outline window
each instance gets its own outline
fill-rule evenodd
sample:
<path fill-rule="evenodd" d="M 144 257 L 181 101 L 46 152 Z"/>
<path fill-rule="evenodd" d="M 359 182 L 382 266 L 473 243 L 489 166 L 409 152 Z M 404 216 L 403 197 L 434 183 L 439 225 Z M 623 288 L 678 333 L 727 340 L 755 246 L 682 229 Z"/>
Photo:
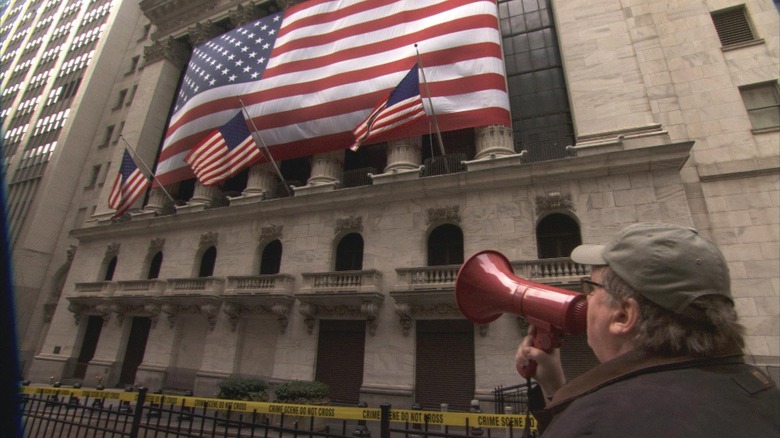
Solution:
<path fill-rule="evenodd" d="M 95 165 L 97 166 L 93 166 L 91 175 L 88 183 L 86 187 L 87 188 L 93 188 L 97 182 L 101 167 L 100 165 Z"/>
<path fill-rule="evenodd" d="M 112 281 L 117 263 L 117 258 L 115 255 L 107 264 L 105 270 L 104 281 Z"/>
<path fill-rule="evenodd" d="M 217 252 L 215 247 L 211 246 L 202 254 L 201 261 L 199 271 L 199 277 L 209 277 L 213 276 L 214 268 L 216 260 Z"/>
<path fill-rule="evenodd" d="M 162 251 L 158 251 L 154 256 L 151 261 L 149 267 L 149 271 L 147 277 L 149 279 L 155 279 L 159 278 L 159 275 L 163 259 L 163 255 Z"/>
<path fill-rule="evenodd" d="M 107 126 L 105 131 L 104 138 L 100 145 L 97 146 L 100 148 L 106 147 L 110 144 L 115 128 L 114 124 L 109 126 Z"/>
<path fill-rule="evenodd" d="M 114 110 L 119 109 L 123 105 L 125 100 L 127 96 L 128 90 L 126 89 L 122 89 L 119 93 L 117 102 L 114 108 L 113 107 Z"/>
<path fill-rule="evenodd" d="M 748 18 L 746 9 L 744 5 L 739 6 L 712 12 L 711 16 L 723 47 L 726 48 L 744 43 L 757 41 Z"/>
<path fill-rule="evenodd" d="M 536 229 L 537 245 L 538 255 L 539 259 L 565 257 L 569 257 L 572 250 L 581 244 L 580 228 L 576 221 L 567 215 L 559 213 L 554 213 L 543 218 L 538 224 Z"/>
<path fill-rule="evenodd" d="M 498 0 L 504 55 L 513 121 L 513 128 L 516 151 L 527 150 L 527 161 L 541 161 L 565 158 L 567 154 L 565 147 L 574 143 L 574 131 L 566 83 L 553 13 L 552 0 Z"/>
<path fill-rule="evenodd" d="M 777 80 L 771 82 L 751 85 L 740 87 L 740 91 L 752 125 L 753 131 L 772 130 L 780 128 L 780 91 Z"/>
<path fill-rule="evenodd" d="M 434 229 L 428 237 L 428 266 L 437 266 L 463 263 L 463 234 L 460 228 L 451 224 L 444 224 Z"/>
<path fill-rule="evenodd" d="M 278 240 L 274 240 L 266 245 L 262 251 L 260 269 L 260 275 L 269 274 L 276 274 L 280 272 L 280 267 L 282 251 L 282 243 Z"/>
<path fill-rule="evenodd" d="M 140 56 L 136 56 L 131 58 L 129 70 L 126 73 L 126 75 L 129 75 L 135 72 L 138 66 L 140 58 Z"/>
<path fill-rule="evenodd" d="M 363 249 L 364 245 L 362 237 L 356 233 L 352 233 L 343 237 L 340 241 L 337 247 L 336 256 L 335 271 L 362 270 Z"/>

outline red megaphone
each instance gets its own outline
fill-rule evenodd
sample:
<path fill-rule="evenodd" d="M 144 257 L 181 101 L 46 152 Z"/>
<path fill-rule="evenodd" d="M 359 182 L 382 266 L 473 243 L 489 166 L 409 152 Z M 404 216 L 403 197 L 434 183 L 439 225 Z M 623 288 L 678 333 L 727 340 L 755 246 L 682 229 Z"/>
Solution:
<path fill-rule="evenodd" d="M 455 284 L 455 293 L 458 306 L 462 314 L 471 321 L 478 324 L 484 324 L 494 321 L 504 313 L 512 313 L 523 317 L 537 329 L 533 341 L 533 346 L 548 352 L 561 346 L 563 334 L 575 335 L 585 333 L 586 327 L 587 299 L 584 294 L 548 285 L 539 284 L 516 276 L 510 263 L 506 257 L 495 251 L 487 250 L 476 253 L 463 263 L 458 272 Z M 527 365 L 517 367 L 520 374 L 527 378 L 534 377 L 537 364 L 533 361 Z"/>

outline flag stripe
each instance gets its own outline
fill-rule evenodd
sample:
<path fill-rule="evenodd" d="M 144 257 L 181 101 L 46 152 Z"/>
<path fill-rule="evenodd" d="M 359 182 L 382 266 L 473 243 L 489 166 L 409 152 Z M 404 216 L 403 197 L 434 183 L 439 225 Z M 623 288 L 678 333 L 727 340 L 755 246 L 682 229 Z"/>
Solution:
<path fill-rule="evenodd" d="M 218 184 L 234 175 L 252 163 L 261 156 L 261 152 L 254 141 L 248 129 L 242 112 L 239 112 L 226 124 L 213 132 L 187 154 L 184 159 L 191 167 L 196 176 L 203 185 L 209 186 Z"/>
<path fill-rule="evenodd" d="M 269 17 L 230 32 L 195 49 L 184 83 L 200 85 L 197 89 L 183 90 L 167 131 L 157 170 L 158 177 L 164 185 L 188 177 L 187 169 L 182 170 L 182 158 L 209 132 L 229 120 L 240 105 L 236 96 L 241 96 L 249 114 L 275 158 L 285 159 L 349 147 L 354 139 L 351 131 L 401 78 L 415 60 L 414 44 L 418 44 L 437 115 L 441 115 L 440 126 L 445 130 L 491 124 L 510 124 L 496 4 L 489 0 L 310 0 L 287 9 L 275 37 L 261 35 L 258 30 L 276 17 Z M 268 58 L 267 66 L 263 65 L 261 77 L 222 83 L 211 90 L 198 76 L 230 77 L 237 69 L 222 57 L 243 42 L 238 32 L 250 32 L 254 39 L 244 45 L 251 52 L 260 47 L 272 47 L 257 58 Z M 417 135 L 428 132 L 427 120 L 417 120 L 409 125 L 403 135 Z M 202 55 L 215 47 L 228 47 L 222 52 L 209 52 L 210 59 L 221 65 L 222 71 L 199 63 Z M 234 51 L 246 70 L 253 59 Z"/>
<path fill-rule="evenodd" d="M 109 195 L 109 207 L 115 209 L 116 211 L 112 218 L 116 218 L 124 214 L 137 200 L 146 190 L 151 184 L 150 180 L 141 171 L 136 165 L 128 151 L 125 149 L 122 161 L 111 191 Z"/>

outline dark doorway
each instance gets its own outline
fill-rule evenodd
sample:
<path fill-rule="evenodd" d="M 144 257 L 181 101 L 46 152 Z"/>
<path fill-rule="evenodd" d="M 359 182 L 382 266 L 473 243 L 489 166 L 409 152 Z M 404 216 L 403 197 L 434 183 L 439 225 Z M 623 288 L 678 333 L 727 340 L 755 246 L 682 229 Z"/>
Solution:
<path fill-rule="evenodd" d="M 125 385 L 133 385 L 138 366 L 142 363 L 151 325 L 151 319 L 147 317 L 133 317 L 125 354 L 121 369 L 119 383 Z"/>
<path fill-rule="evenodd" d="M 417 332 L 415 386 L 415 402 L 427 410 L 439 410 L 441 403 L 447 403 L 451 411 L 468 411 L 475 389 L 474 335 L 473 324 L 465 320 L 418 320 L 416 324 Z"/>
<path fill-rule="evenodd" d="M 260 273 L 261 275 L 266 274 L 276 274 L 280 272 L 280 268 L 282 252 L 282 243 L 278 240 L 274 240 L 266 245 L 262 252 L 261 258 Z"/>
<path fill-rule="evenodd" d="M 336 256 L 335 271 L 362 270 L 363 253 L 364 243 L 360 234 L 354 233 L 350 233 L 342 238 L 337 247 Z"/>
<path fill-rule="evenodd" d="M 159 250 L 152 259 L 150 263 L 148 275 L 147 279 L 158 279 L 160 271 L 163 258 L 163 253 Z"/>
<path fill-rule="evenodd" d="M 337 403 L 358 404 L 360 400 L 360 390 L 363 378 L 365 334 L 365 321 L 359 320 L 320 320 L 320 324 L 315 379 L 328 385 L 330 389 L 329 397 L 331 401 Z"/>
<path fill-rule="evenodd" d="M 201 261 L 199 271 L 199 277 L 212 277 L 214 269 L 217 255 L 217 251 L 215 247 L 211 246 L 202 254 Z"/>
<path fill-rule="evenodd" d="M 107 264 L 104 279 L 104 281 L 112 281 L 115 270 L 117 263 L 117 258 L 115 255 Z"/>
<path fill-rule="evenodd" d="M 434 229 L 428 237 L 428 266 L 437 266 L 463 263 L 463 234 L 460 228 L 451 224 L 444 224 Z"/>
<path fill-rule="evenodd" d="M 95 315 L 88 316 L 87 327 L 86 327 L 81 347 L 74 372 L 74 378 L 83 379 L 86 375 L 86 371 L 89 363 L 93 358 L 101 332 L 103 324 L 103 318 Z"/>
<path fill-rule="evenodd" d="M 555 213 L 544 217 L 539 223 L 536 230 L 537 238 L 538 255 L 539 259 L 552 258 L 569 257 L 573 249 L 582 243 L 579 226 L 575 220 L 565 214 Z"/>

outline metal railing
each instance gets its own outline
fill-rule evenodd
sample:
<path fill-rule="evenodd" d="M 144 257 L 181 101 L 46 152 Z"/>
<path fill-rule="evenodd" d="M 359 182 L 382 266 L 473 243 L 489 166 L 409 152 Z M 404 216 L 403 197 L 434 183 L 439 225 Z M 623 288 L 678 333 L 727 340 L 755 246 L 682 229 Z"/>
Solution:
<path fill-rule="evenodd" d="M 463 172 L 467 169 L 463 163 L 466 159 L 466 154 L 462 153 L 455 153 L 439 156 L 430 157 L 424 160 L 421 177 L 426 177 L 443 175 L 460 172 Z"/>
<path fill-rule="evenodd" d="M 301 405 L 149 394 L 145 388 L 140 388 L 138 392 L 29 386 L 22 386 L 20 398 L 23 434 L 27 438 L 60 437 L 73 438 L 106 436 L 127 438 L 150 437 L 273 437 L 277 438 L 307 436 L 311 438 L 370 438 L 372 434 L 381 438 L 402 437 L 426 438 L 430 437 L 457 438 L 492 437 L 511 438 L 535 431 L 535 419 L 523 415 L 470 413 L 393 409 L 390 404 L 383 404 L 378 408 L 317 405 Z"/>
<path fill-rule="evenodd" d="M 372 185 L 372 180 L 369 176 L 369 174 L 377 174 L 377 169 L 372 167 L 367 167 L 358 169 L 346 170 L 343 173 L 340 188 L 347 188 L 363 186 Z"/>

